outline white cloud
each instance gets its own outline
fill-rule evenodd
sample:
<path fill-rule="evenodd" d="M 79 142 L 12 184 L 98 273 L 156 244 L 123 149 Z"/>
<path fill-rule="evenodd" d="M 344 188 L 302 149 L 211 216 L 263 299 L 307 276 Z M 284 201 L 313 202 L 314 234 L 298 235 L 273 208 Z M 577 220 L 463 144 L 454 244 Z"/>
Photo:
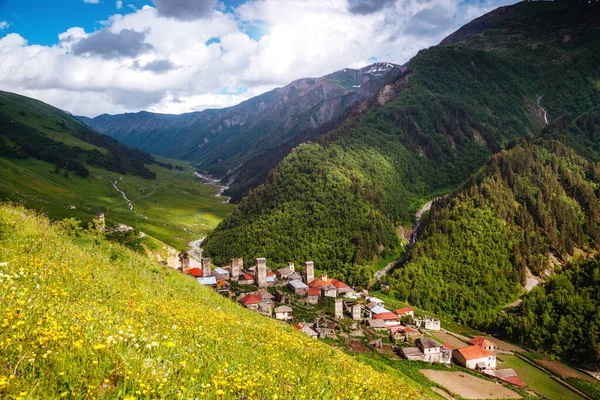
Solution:
<path fill-rule="evenodd" d="M 116 9 L 121 9 L 123 6 L 123 1 L 121 0 L 117 0 L 116 3 Z"/>
<path fill-rule="evenodd" d="M 85 2 L 83 3 L 94 4 L 98 4 L 99 2 L 99 0 L 82 0 Z"/>
<path fill-rule="evenodd" d="M 3 30 L 9 27 L 9 23 L 6 21 L 0 21 L 0 30 Z"/>
<path fill-rule="evenodd" d="M 358 0 L 257 0 L 245 4 L 228 13 L 221 7 L 202 11 L 202 19 L 189 21 L 159 13 L 155 8 L 148 6 L 125 15 L 116 14 L 110 17 L 101 32 L 85 32 L 82 28 L 72 27 L 58 36 L 59 42 L 53 46 L 28 45 L 26 39 L 15 33 L 0 38 L 0 87 L 38 98 L 74 113 L 94 116 L 103 113 L 117 113 L 143 110 L 174 113 L 229 106 L 302 77 L 323 75 L 345 67 L 360 67 L 377 60 L 404 63 L 420 49 L 437 43 L 465 22 L 496 6 L 513 0 L 479 0 L 473 4 L 453 0 L 376 0 L 370 8 L 355 8 L 365 1 Z M 112 40 L 101 40 L 121 37 L 123 31 L 143 33 L 143 48 L 138 51 L 126 51 Z M 262 28 L 266 34 L 258 39 L 248 33 Z"/>

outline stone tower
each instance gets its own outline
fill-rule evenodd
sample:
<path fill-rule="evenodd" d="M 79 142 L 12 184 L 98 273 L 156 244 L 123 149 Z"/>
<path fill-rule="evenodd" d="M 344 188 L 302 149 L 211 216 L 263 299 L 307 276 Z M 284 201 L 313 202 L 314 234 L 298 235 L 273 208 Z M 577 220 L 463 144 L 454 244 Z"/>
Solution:
<path fill-rule="evenodd" d="M 266 263 L 266 258 L 257 258 L 256 261 L 256 267 L 255 271 L 256 281 L 256 285 L 259 287 L 266 287 L 267 285 L 266 279 L 267 277 L 266 272 L 267 268 Z"/>
<path fill-rule="evenodd" d="M 314 280 L 314 262 L 312 261 L 308 261 L 304 263 L 304 275 L 305 283 L 309 283 Z"/>
<path fill-rule="evenodd" d="M 288 268 L 289 268 L 291 272 L 295 272 L 295 264 L 292 262 L 288 262 Z"/>
<path fill-rule="evenodd" d="M 237 282 L 239 280 L 239 276 L 241 271 L 243 267 L 243 259 L 241 258 L 232 258 L 230 262 L 230 279 Z"/>
<path fill-rule="evenodd" d="M 202 258 L 201 260 L 202 272 L 202 276 L 205 277 L 210 277 L 212 274 L 211 263 L 211 259 L 209 258 Z"/>
<path fill-rule="evenodd" d="M 361 314 L 362 308 L 360 304 L 353 304 L 352 307 L 352 319 L 356 321 L 362 320 L 362 312 Z"/>
<path fill-rule="evenodd" d="M 335 299 L 335 305 L 334 314 L 334 318 L 338 319 L 342 319 L 343 317 L 343 300 L 341 299 Z"/>
<path fill-rule="evenodd" d="M 95 220 L 99 221 L 96 224 L 96 230 L 103 232 L 105 231 L 105 226 L 106 228 L 105 221 L 105 215 L 103 212 L 99 212 L 95 214 Z"/>
<path fill-rule="evenodd" d="M 185 272 L 189 270 L 190 268 L 190 260 L 188 254 L 184 251 L 182 251 L 178 256 L 179 258 L 181 271 Z"/>

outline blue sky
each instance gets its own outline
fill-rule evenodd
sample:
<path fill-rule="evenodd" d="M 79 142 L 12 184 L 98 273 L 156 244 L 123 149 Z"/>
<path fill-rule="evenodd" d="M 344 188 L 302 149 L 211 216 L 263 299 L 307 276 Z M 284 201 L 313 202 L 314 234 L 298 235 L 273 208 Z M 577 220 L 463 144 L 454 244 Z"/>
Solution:
<path fill-rule="evenodd" d="M 81 27 L 90 32 L 100 29 L 104 26 L 103 22 L 107 20 L 109 16 L 116 14 L 130 14 L 146 5 L 152 5 L 152 1 L 144 0 L 124 0 L 121 9 L 116 9 L 116 0 L 101 0 L 97 3 L 86 3 L 82 0 L 0 0 L 0 21 L 8 21 L 10 25 L 4 33 L 17 32 L 27 39 L 30 44 L 36 44 L 50 46 L 58 43 L 58 34 L 76 26 Z M 245 0 L 228 0 L 223 2 L 227 10 L 231 10 L 243 3 Z M 255 27 L 251 27 L 245 31 L 252 37 L 260 38 L 265 32 Z"/>
<path fill-rule="evenodd" d="M 358 68 L 380 61 L 404 64 L 421 49 L 434 45 L 467 22 L 499 6 L 511 4 L 516 0 L 336 0 L 126 0 L 77 0 L 0 0 L 0 90 L 6 90 L 37 98 L 74 113 L 90 116 L 147 110 L 157 112 L 178 113 L 230 106 L 300 78 L 321 76 L 343 68 Z"/>

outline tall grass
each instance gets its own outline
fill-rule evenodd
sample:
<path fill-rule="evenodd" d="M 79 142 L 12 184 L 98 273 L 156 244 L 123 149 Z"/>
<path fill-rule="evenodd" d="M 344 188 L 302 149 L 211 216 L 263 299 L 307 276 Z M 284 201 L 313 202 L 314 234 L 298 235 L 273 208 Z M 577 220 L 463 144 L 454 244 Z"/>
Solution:
<path fill-rule="evenodd" d="M 303 335 L 289 326 L 260 316 L 197 284 L 194 280 L 152 262 L 142 256 L 67 223 L 50 224 L 47 219 L 18 207 L 0 204 L 0 397 L 16 399 L 87 398 L 114 399 L 170 398 L 301 399 L 372 399 L 429 397 L 434 395 L 409 379 L 380 373 L 333 348 Z"/>

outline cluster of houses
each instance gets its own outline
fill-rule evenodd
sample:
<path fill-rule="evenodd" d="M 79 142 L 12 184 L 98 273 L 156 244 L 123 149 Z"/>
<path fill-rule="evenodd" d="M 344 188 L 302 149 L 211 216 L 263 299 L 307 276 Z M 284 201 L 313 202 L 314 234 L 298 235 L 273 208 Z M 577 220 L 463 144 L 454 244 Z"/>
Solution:
<path fill-rule="evenodd" d="M 257 291 L 241 294 L 238 299 L 243 306 L 269 316 L 288 321 L 293 319 L 293 310 L 288 304 L 288 299 L 277 289 L 273 295 L 265 288 L 286 286 L 289 290 L 298 296 L 305 298 L 305 302 L 309 304 L 317 304 L 320 298 L 327 297 L 336 298 L 340 296 L 352 299 L 357 297 L 353 289 L 345 283 L 333 278 L 328 278 L 326 274 L 315 279 L 314 272 L 314 262 L 310 261 L 304 263 L 303 273 L 301 274 L 296 271 L 294 263 L 288 263 L 287 267 L 279 269 L 275 272 L 267 267 L 267 262 L 265 258 L 257 258 L 255 265 L 244 271 L 243 259 L 239 258 L 232 259 L 229 266 L 212 268 L 210 258 L 202 258 L 199 262 L 192 258 L 181 258 L 182 271 L 194 276 L 200 284 L 213 287 L 220 292 L 228 292 L 231 286 L 229 282 L 234 282 L 238 285 L 253 285 L 259 288 Z M 277 303 L 281 303 L 280 307 L 276 307 Z"/>
<path fill-rule="evenodd" d="M 289 298 L 277 288 L 272 294 L 267 287 L 285 287 L 308 304 L 317 304 L 321 298 L 335 298 L 333 313 L 335 322 L 320 318 L 313 323 L 300 322 L 295 324 L 294 328 L 313 338 L 330 338 L 337 339 L 336 331 L 339 327 L 338 321 L 344 318 L 345 311 L 355 321 L 360 321 L 366 328 L 381 332 L 387 331 L 394 342 L 410 342 L 415 344 L 411 347 L 398 347 L 398 352 L 405 360 L 444 364 L 449 365 L 453 362 L 458 365 L 484 373 L 492 377 L 523 387 L 523 383 L 512 369 L 496 370 L 495 344 L 481 335 L 469 341 L 470 347 L 455 349 L 448 343 L 442 344 L 424 335 L 429 331 L 439 331 L 441 327 L 440 320 L 428 316 L 415 318 L 413 306 L 390 310 L 384 306 L 384 301 L 369 295 L 366 291 L 360 294 L 343 282 L 325 275 L 315 278 L 314 262 L 310 261 L 304 263 L 304 267 L 301 275 L 296 269 L 294 263 L 289 263 L 286 267 L 273 271 L 267 267 L 266 258 L 257 258 L 254 266 L 244 270 L 242 258 L 233 258 L 228 266 L 212 268 L 210 258 L 203 258 L 199 261 L 192 258 L 181 257 L 182 270 L 195 277 L 200 284 L 210 286 L 223 293 L 230 291 L 232 281 L 238 286 L 255 285 L 259 290 L 240 294 L 238 300 L 244 307 L 283 321 L 293 321 L 293 313 Z"/>
<path fill-rule="evenodd" d="M 479 371 L 487 375 L 520 387 L 526 387 L 513 369 L 497 369 L 496 360 L 495 343 L 482 336 L 479 336 L 469 340 L 469 346 L 463 348 L 455 349 L 448 343 L 441 344 L 433 339 L 426 337 L 422 337 L 415 340 L 416 347 L 400 347 L 399 352 L 402 357 L 411 361 L 422 361 L 432 363 L 440 363 L 449 365 L 453 362 L 458 365 L 467 368 Z"/>

